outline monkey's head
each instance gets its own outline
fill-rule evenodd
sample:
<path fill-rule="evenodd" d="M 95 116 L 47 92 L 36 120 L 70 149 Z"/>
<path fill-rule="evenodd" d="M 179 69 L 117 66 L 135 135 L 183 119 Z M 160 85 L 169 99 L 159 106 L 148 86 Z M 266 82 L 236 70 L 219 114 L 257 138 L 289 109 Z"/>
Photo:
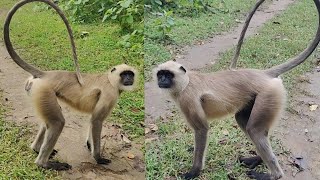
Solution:
<path fill-rule="evenodd" d="M 174 61 L 168 61 L 164 63 L 159 65 L 158 66 L 155 70 L 155 74 L 159 88 L 171 91 L 172 92 L 179 92 L 183 91 L 188 84 L 189 82 L 189 77 L 185 68 L 180 64 Z"/>
<path fill-rule="evenodd" d="M 129 91 L 134 89 L 137 83 L 137 76 L 138 78 L 137 72 L 134 68 L 125 64 L 121 64 L 114 67 L 109 70 L 108 74 L 108 78 L 113 87 L 117 88 L 120 90 L 129 90 Z"/>

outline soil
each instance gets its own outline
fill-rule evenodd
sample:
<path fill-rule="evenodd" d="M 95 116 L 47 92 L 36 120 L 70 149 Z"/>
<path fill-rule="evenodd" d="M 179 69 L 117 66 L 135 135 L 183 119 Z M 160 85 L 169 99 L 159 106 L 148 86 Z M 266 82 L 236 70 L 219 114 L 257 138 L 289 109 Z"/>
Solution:
<path fill-rule="evenodd" d="M 320 103 L 320 72 L 318 66 L 314 71 L 303 76 L 302 78 L 304 82 L 300 83 L 295 97 L 293 98 L 292 103 L 293 107 L 291 112 L 286 112 L 285 116 L 279 121 L 279 124 L 274 131 L 275 136 L 280 139 L 284 147 L 289 149 L 290 153 L 291 152 L 289 156 L 280 156 L 285 164 L 281 166 L 283 167 L 288 180 L 294 179 L 301 180 L 299 179 L 313 180 L 320 179 L 320 118 L 320 108 L 313 110 L 310 109 L 313 104 L 316 108 Z M 300 166 L 305 170 L 300 172 L 293 164 Z M 295 160 L 295 163 L 291 163 Z"/>
<path fill-rule="evenodd" d="M 316 105 L 320 104 L 320 74 L 319 69 L 302 77 L 308 79 L 308 83 L 301 83 L 299 91 L 292 101 L 294 113 L 290 112 L 286 112 L 284 116 L 274 130 L 274 135 L 276 139 L 280 139 L 284 149 L 290 150 L 288 154 L 279 156 L 280 162 L 286 176 L 282 179 L 289 180 L 315 180 L 320 179 L 320 118 L 319 120 L 320 112 L 319 108 L 310 112 L 310 105 Z M 185 47 L 182 51 L 184 53 L 176 57 L 177 61 L 192 70 L 198 70 L 203 69 L 210 65 L 213 65 L 218 58 L 220 54 L 236 45 L 243 24 L 239 24 L 239 26 L 229 32 L 226 32 L 189 47 Z M 161 93 L 153 82 L 147 82 L 145 85 L 145 103 L 146 124 L 153 124 L 159 118 L 164 118 L 172 116 L 172 109 L 176 109 L 169 97 L 165 98 L 157 94 Z M 283 11 L 294 1 L 290 0 L 284 0 L 280 1 L 272 1 L 266 8 L 266 6 L 257 11 L 252 20 L 248 29 L 246 36 L 254 35 L 257 31 L 264 23 Z"/>
<path fill-rule="evenodd" d="M 73 167 L 71 171 L 61 172 L 63 179 L 109 179 L 138 180 L 145 179 L 145 173 L 144 156 L 141 150 L 144 143 L 144 138 L 139 141 L 122 141 L 125 134 L 122 130 L 119 125 L 104 121 L 101 142 L 103 156 L 113 161 L 108 165 L 97 165 L 86 146 L 86 138 L 90 117 L 89 115 L 80 114 L 61 103 L 66 122 L 65 127 L 55 147 L 58 152 L 57 157 L 60 161 L 69 163 Z M 24 88 L 25 81 L 30 75 L 17 66 L 11 59 L 4 46 L 0 45 L 0 88 L 3 92 L 3 100 L 5 105 L 10 109 L 5 118 L 6 120 L 24 124 L 26 123 L 30 126 L 34 127 L 34 136 L 36 135 L 38 122 L 31 105 L 27 98 Z"/>

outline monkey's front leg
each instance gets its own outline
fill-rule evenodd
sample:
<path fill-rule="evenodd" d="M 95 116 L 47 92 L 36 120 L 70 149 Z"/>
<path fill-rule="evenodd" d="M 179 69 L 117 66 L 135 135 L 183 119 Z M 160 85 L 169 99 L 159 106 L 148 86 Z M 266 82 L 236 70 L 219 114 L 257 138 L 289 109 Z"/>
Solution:
<path fill-rule="evenodd" d="M 100 143 L 101 137 L 102 125 L 103 121 L 109 113 L 110 112 L 110 108 L 106 107 L 104 107 L 97 110 L 96 109 L 92 115 L 88 138 L 87 143 L 88 149 L 92 151 L 91 152 L 94 158 L 98 164 L 107 164 L 111 163 L 111 160 L 107 159 L 101 157 L 100 150 Z M 96 106 L 99 107 L 99 105 Z"/>
<path fill-rule="evenodd" d="M 204 166 L 205 158 L 205 152 L 207 145 L 208 133 L 208 129 L 206 128 L 201 129 L 195 130 L 195 143 L 194 154 L 193 165 L 191 169 L 188 173 L 187 173 L 182 176 L 186 179 L 191 179 L 196 177 L 200 175 L 200 173 Z"/>
<path fill-rule="evenodd" d="M 191 179 L 196 177 L 200 175 L 200 173 L 204 166 L 205 157 L 205 153 L 207 145 L 208 133 L 209 129 L 209 125 L 205 117 L 203 110 L 196 107 L 201 107 L 201 105 L 189 105 L 189 104 L 185 106 L 181 106 L 182 110 L 184 113 L 188 123 L 194 131 L 195 135 L 194 134 L 195 145 L 194 152 L 193 165 L 191 169 L 188 173 L 187 173 L 182 176 L 186 179 Z"/>

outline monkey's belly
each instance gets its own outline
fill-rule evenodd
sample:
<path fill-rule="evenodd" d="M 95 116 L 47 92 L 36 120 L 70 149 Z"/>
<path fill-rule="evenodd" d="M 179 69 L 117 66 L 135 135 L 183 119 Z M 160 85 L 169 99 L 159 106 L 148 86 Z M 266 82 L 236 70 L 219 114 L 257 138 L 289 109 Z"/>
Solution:
<path fill-rule="evenodd" d="M 207 117 L 207 118 L 211 119 L 220 118 L 225 116 L 229 114 L 233 114 L 237 112 L 239 110 L 236 108 L 231 106 L 227 106 L 211 105 L 207 104 L 203 106 L 203 109 Z"/>
<path fill-rule="evenodd" d="M 243 106 L 242 103 L 238 103 L 234 102 L 235 103 L 222 102 L 216 101 L 209 98 L 210 99 L 204 99 L 201 103 L 203 109 L 207 117 L 207 118 L 211 119 L 220 118 L 230 114 L 235 114 Z"/>

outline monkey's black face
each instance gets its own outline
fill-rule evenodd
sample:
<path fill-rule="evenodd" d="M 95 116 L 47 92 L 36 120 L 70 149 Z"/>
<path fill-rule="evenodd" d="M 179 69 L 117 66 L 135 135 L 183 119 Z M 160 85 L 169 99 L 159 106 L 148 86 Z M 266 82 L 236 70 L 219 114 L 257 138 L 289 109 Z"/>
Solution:
<path fill-rule="evenodd" d="M 158 86 L 161 88 L 170 88 L 172 87 L 174 83 L 173 82 L 174 74 L 168 70 L 161 70 L 157 72 Z"/>
<path fill-rule="evenodd" d="M 135 74 L 131 71 L 123 71 L 120 75 L 121 79 L 121 83 L 125 86 L 129 86 L 133 85 L 134 81 L 134 78 Z"/>

